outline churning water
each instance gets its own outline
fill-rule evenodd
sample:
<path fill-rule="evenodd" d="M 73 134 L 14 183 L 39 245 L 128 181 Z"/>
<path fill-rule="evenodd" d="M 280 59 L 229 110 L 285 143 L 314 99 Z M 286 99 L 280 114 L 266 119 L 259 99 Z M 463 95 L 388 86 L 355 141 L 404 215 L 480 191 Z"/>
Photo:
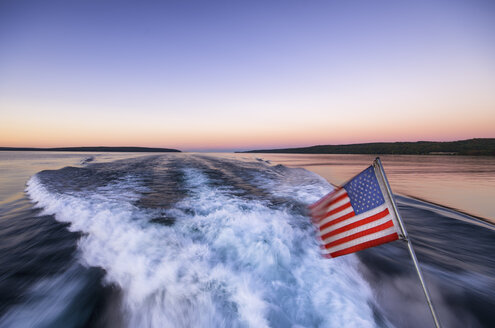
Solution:
<path fill-rule="evenodd" d="M 123 159 L 106 163 L 83 161 L 81 165 L 42 171 L 29 178 L 26 189 L 27 197 L 21 197 L 1 205 L 0 235 L 0 327 L 328 327 L 425 326 L 431 323 L 419 284 L 414 276 L 404 246 L 397 242 L 333 260 L 321 258 L 313 227 L 307 216 L 306 206 L 333 189 L 326 180 L 307 170 L 269 164 L 262 161 L 247 161 L 198 155 L 169 154 Z M 491 227 L 462 214 L 406 198 L 400 198 L 400 209 L 414 240 L 442 320 L 448 327 L 483 326 L 495 319 L 491 309 L 495 303 L 494 262 L 491 256 L 495 250 L 495 234 Z"/>

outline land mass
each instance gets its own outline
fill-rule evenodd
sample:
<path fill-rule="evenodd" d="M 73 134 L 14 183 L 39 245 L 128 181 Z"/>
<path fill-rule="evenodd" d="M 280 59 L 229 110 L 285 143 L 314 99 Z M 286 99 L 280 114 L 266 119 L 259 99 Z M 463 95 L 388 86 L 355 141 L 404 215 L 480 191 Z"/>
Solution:
<path fill-rule="evenodd" d="M 52 148 L 48 148 L 10 147 L 0 147 L 0 151 L 46 151 L 69 152 L 181 152 L 180 150 L 164 148 L 135 147 L 109 147 L 100 146 L 96 147 L 66 147 Z"/>
<path fill-rule="evenodd" d="M 448 142 L 418 141 L 419 142 L 391 142 L 369 143 L 356 144 L 334 145 L 319 145 L 307 147 L 276 149 L 268 149 L 244 151 L 241 153 L 289 153 L 312 154 L 404 154 L 427 155 L 461 155 L 484 156 L 495 156 L 495 138 L 476 138 L 474 139 L 463 140 Z"/>

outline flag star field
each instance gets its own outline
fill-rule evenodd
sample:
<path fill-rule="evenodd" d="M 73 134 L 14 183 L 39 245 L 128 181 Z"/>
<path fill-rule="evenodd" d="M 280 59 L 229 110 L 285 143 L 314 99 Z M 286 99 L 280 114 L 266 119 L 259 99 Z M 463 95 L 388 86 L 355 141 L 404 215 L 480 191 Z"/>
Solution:
<path fill-rule="evenodd" d="M 381 205 L 385 202 L 372 166 L 369 167 L 344 186 L 349 196 L 352 208 L 354 209 L 356 215 L 367 211 Z"/>

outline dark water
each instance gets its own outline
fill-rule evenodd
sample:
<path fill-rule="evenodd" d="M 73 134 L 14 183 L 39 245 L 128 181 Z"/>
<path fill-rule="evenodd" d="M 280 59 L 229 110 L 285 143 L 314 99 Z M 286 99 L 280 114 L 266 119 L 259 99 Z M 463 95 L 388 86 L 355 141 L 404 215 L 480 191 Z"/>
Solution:
<path fill-rule="evenodd" d="M 124 155 L 44 154 L 25 153 L 0 157 L 0 178 L 2 182 L 0 205 L 0 327 L 360 327 L 426 327 L 432 325 L 423 294 L 404 245 L 399 241 L 333 260 L 326 260 L 320 256 L 313 229 L 306 215 L 306 206 L 332 189 L 324 179 L 308 171 L 249 159 L 180 154 L 170 154 L 128 158 Z M 441 320 L 445 327 L 490 327 L 495 320 L 492 309 L 495 304 L 495 232 L 490 225 L 458 212 L 409 198 L 399 196 L 398 203 L 414 245 Z"/>

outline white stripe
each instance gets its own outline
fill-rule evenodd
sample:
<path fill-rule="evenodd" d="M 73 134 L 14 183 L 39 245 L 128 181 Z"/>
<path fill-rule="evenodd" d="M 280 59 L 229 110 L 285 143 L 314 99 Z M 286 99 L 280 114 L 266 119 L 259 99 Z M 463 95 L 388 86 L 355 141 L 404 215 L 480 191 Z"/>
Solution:
<path fill-rule="evenodd" d="M 326 228 L 320 232 L 322 236 L 323 235 L 329 232 L 349 224 L 356 222 L 373 215 L 377 214 L 381 212 L 387 208 L 386 204 L 382 204 L 382 205 L 368 211 L 352 217 L 348 219 L 331 226 Z M 389 212 L 390 214 L 390 210 L 389 208 Z"/>
<path fill-rule="evenodd" d="M 334 210 L 341 206 L 346 205 L 344 204 L 350 203 L 350 199 L 347 197 L 345 197 L 345 198 L 336 203 L 329 207 L 324 209 L 317 212 L 313 212 L 312 215 L 315 217 L 319 217 L 327 215 L 330 211 Z M 338 214 L 339 212 L 335 213 Z"/>
<path fill-rule="evenodd" d="M 373 240 L 389 235 L 395 233 L 397 233 L 395 226 L 394 226 L 378 232 L 361 237 L 342 244 L 332 247 L 329 249 L 324 249 L 323 252 L 327 254 L 329 254 L 345 249 L 364 243 Z"/>
<path fill-rule="evenodd" d="M 351 206 L 330 216 L 322 220 L 318 223 L 320 227 L 328 222 L 332 221 L 341 217 L 345 215 L 346 214 L 353 212 L 353 208 Z M 345 223 L 348 220 L 344 220 Z"/>
<path fill-rule="evenodd" d="M 324 244 L 327 244 L 331 242 L 336 241 L 340 239 L 368 229 L 376 227 L 389 221 L 390 221 L 394 222 L 391 220 L 391 216 L 389 214 L 384 217 L 380 219 L 352 229 L 330 237 L 323 240 Z"/>
<path fill-rule="evenodd" d="M 332 198 L 335 198 L 340 196 L 345 193 L 346 193 L 346 190 L 343 188 L 342 188 L 334 194 Z"/>
<path fill-rule="evenodd" d="M 328 206 L 327 212 L 329 212 L 345 204 L 350 202 L 350 198 L 348 197 L 346 197 L 344 198 L 338 202 L 334 204 L 332 204 L 329 208 Z"/>
<path fill-rule="evenodd" d="M 320 202 L 319 203 L 319 204 L 314 207 L 313 210 L 318 210 L 327 206 L 329 202 L 336 197 L 337 197 L 343 194 L 344 193 L 346 193 L 345 189 L 342 189 L 334 193 L 333 191 L 326 195 L 318 201 L 316 203 Z"/>
<path fill-rule="evenodd" d="M 333 199 L 337 198 L 343 194 L 347 194 L 346 193 L 345 189 L 341 189 L 336 193 L 330 196 L 326 196 L 329 198 L 323 201 L 314 208 L 312 210 L 313 215 L 321 215 L 327 212 L 327 210 L 329 203 L 331 203 Z"/>

